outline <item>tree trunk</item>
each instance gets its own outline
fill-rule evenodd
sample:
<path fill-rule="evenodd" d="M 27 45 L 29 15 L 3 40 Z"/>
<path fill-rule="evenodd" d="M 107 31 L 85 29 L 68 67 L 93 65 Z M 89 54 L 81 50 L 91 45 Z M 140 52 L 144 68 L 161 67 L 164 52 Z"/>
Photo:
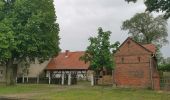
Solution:
<path fill-rule="evenodd" d="M 6 85 L 15 85 L 16 83 L 16 73 L 17 69 L 16 65 L 13 64 L 13 60 L 11 59 L 9 59 L 6 63 Z"/>
<path fill-rule="evenodd" d="M 95 80 L 94 78 L 95 82 L 95 85 L 98 85 L 98 81 L 100 77 L 100 70 L 96 70 L 95 73 L 95 78 L 94 76 Z"/>

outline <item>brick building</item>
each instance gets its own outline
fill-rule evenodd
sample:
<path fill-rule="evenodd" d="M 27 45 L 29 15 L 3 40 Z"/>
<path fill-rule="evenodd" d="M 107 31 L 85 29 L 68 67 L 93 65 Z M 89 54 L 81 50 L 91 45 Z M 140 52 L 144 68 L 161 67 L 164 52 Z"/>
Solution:
<path fill-rule="evenodd" d="M 155 45 L 151 44 L 148 44 L 142 45 L 136 42 L 130 38 L 127 38 L 122 44 L 119 48 L 119 50 L 115 53 L 114 58 L 115 58 L 116 66 L 114 74 L 114 80 L 115 84 L 119 87 L 134 87 L 147 88 L 158 89 L 160 88 L 159 75 L 157 69 L 157 64 L 155 55 L 156 51 L 156 49 Z"/>

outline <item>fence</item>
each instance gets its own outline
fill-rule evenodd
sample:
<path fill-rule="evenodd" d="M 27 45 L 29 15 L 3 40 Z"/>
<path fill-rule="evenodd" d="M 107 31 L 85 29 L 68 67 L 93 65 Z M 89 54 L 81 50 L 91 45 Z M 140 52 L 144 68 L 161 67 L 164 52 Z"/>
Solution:
<path fill-rule="evenodd" d="M 49 78 L 47 77 L 27 77 L 29 78 L 25 77 L 24 78 L 22 77 L 18 77 L 17 79 L 17 83 L 33 84 L 49 84 Z M 50 84 L 61 84 L 62 79 L 60 78 L 51 78 Z M 77 84 L 77 78 L 72 78 L 71 81 L 72 79 L 71 84 Z M 68 84 L 68 79 L 66 76 L 64 79 L 64 84 Z"/>
<path fill-rule="evenodd" d="M 163 90 L 170 90 L 170 77 L 162 77 L 160 80 L 160 88 Z"/>
<path fill-rule="evenodd" d="M 46 84 L 50 81 L 48 81 L 49 79 L 45 77 L 41 78 L 35 77 L 27 77 L 29 78 L 23 77 L 25 78 L 21 77 L 18 77 L 17 79 L 17 83 L 29 83 L 34 84 L 38 83 L 42 84 Z"/>

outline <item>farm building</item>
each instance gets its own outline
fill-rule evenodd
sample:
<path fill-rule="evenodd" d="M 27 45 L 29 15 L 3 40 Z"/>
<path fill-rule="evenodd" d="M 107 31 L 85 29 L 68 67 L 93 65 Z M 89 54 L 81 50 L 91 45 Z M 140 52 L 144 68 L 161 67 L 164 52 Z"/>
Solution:
<path fill-rule="evenodd" d="M 106 83 L 112 84 L 113 82 L 119 87 L 137 87 L 148 88 L 159 89 L 160 87 L 160 78 L 157 69 L 157 61 L 155 56 L 156 50 L 156 49 L 155 45 L 151 44 L 147 44 L 143 45 L 136 42 L 130 38 L 127 38 L 122 44 L 117 51 L 114 56 L 115 61 L 116 65 L 113 76 L 113 78 L 106 76 L 107 78 Z M 91 80 L 91 84 L 94 85 L 94 79 L 92 71 L 89 70 L 89 63 L 84 63 L 84 61 L 81 61 L 80 58 L 84 53 L 83 51 L 75 52 L 70 52 L 67 50 L 64 52 L 59 53 L 59 55 L 39 65 L 38 61 L 37 61 L 28 68 L 28 73 L 23 73 L 23 69 L 18 69 L 17 72 L 17 76 L 23 79 L 22 80 L 21 82 L 30 82 L 32 81 L 28 79 L 35 78 L 37 78 L 37 83 L 39 80 L 39 78 L 43 72 L 44 75 L 45 81 L 45 83 L 52 84 L 62 84 L 62 85 L 66 84 L 70 85 L 76 83 L 77 79 L 86 79 Z M 0 69 L 0 82 L 5 82 L 5 68 L 1 64 Z M 103 79 L 99 79 L 98 82 L 101 83 L 105 83 Z"/>
<path fill-rule="evenodd" d="M 81 78 L 88 78 L 87 72 L 89 67 L 89 64 L 84 62 L 85 61 L 81 61 L 80 58 L 84 53 L 85 52 L 69 52 L 67 49 L 66 52 L 58 53 L 60 54 L 52 59 L 51 60 L 48 64 L 46 70 L 45 68 L 47 75 L 48 78 L 49 76 L 49 85 L 51 82 L 51 80 L 58 79 L 62 85 L 66 84 L 70 85 L 78 79 Z"/>
<path fill-rule="evenodd" d="M 66 52 L 63 52 L 59 53 L 59 55 L 51 59 L 50 60 L 40 64 L 37 60 L 33 63 L 32 62 L 28 68 L 22 67 L 22 64 L 18 64 L 17 72 L 17 76 L 16 78 L 18 83 L 41 83 L 58 84 L 66 84 L 70 85 L 76 83 L 77 79 L 86 79 L 90 80 L 91 71 L 88 70 L 89 66 L 89 64 L 88 63 L 84 63 L 84 61 L 80 61 L 80 59 L 79 59 L 84 53 L 83 51 L 77 52 L 69 52 L 69 50 L 66 50 Z M 6 71 L 4 66 L 2 65 L 0 65 L 0 83 L 4 83 L 6 82 L 5 77 L 6 74 L 5 73 Z"/>
<path fill-rule="evenodd" d="M 44 74 L 44 69 L 45 69 L 49 61 L 46 61 L 40 64 L 36 59 L 35 62 L 30 64 L 31 65 L 27 68 L 21 64 L 21 63 L 17 65 L 17 75 L 16 79 L 20 81 L 17 82 L 22 83 L 20 82 L 24 83 L 28 83 L 29 81 L 31 82 L 33 82 L 29 80 L 34 79 L 35 79 L 35 82 L 34 83 L 38 82 L 37 81 L 37 77 L 39 77 L 43 72 Z M 5 83 L 6 81 L 5 76 L 6 78 L 6 67 L 4 65 L 0 65 L 0 83 Z"/>
<path fill-rule="evenodd" d="M 116 65 L 115 71 L 114 74 L 114 80 L 115 84 L 119 87 L 137 87 L 148 88 L 159 89 L 160 87 L 160 80 L 159 75 L 157 69 L 157 61 L 155 56 L 156 50 L 156 49 L 155 45 L 151 44 L 148 44 L 142 45 L 136 42 L 130 38 L 127 38 L 121 45 L 115 54 L 114 57 Z"/>

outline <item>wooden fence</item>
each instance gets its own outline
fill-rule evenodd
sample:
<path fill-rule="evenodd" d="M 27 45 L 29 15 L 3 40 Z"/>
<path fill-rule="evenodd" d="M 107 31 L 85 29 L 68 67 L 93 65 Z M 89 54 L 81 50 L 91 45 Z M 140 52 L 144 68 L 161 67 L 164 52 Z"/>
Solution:
<path fill-rule="evenodd" d="M 170 77 L 162 77 L 160 80 L 160 88 L 163 90 L 170 90 Z"/>
<path fill-rule="evenodd" d="M 22 77 L 18 77 L 17 79 L 17 83 L 32 84 L 49 84 L 49 78 L 47 77 L 40 77 L 42 78 L 38 77 L 27 77 L 29 78 L 25 77 L 24 78 Z M 61 80 L 63 79 L 60 78 L 51 78 L 51 80 L 50 84 L 61 84 Z M 72 84 L 77 84 L 77 79 L 76 78 L 72 78 L 72 82 L 71 80 Z M 66 78 L 65 77 L 64 81 L 65 79 L 64 84 L 68 84 L 68 79 Z"/>

